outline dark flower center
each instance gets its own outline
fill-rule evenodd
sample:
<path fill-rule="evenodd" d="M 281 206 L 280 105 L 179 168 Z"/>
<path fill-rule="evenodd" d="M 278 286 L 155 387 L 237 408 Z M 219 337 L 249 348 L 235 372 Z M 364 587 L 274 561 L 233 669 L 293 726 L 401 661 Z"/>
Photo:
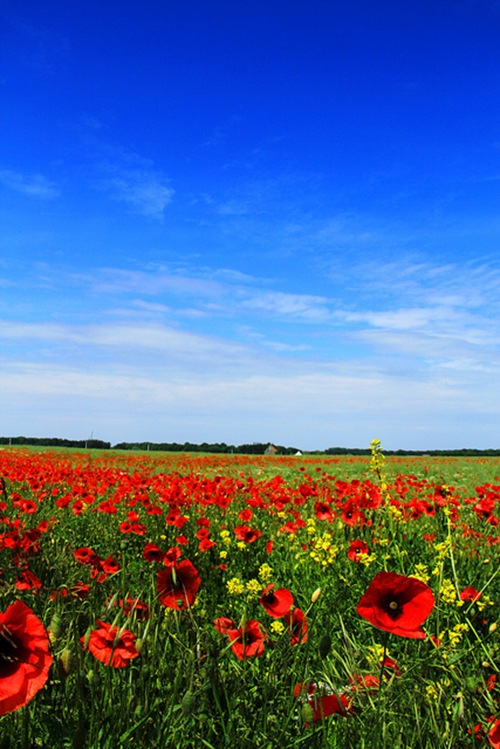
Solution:
<path fill-rule="evenodd" d="M 399 601 L 393 599 L 388 601 L 385 608 L 386 612 L 392 620 L 398 619 L 402 613 L 402 606 Z"/>
<path fill-rule="evenodd" d="M 21 652 L 9 629 L 5 625 L 0 628 L 0 670 L 4 671 L 9 666 L 7 665 L 22 662 Z"/>

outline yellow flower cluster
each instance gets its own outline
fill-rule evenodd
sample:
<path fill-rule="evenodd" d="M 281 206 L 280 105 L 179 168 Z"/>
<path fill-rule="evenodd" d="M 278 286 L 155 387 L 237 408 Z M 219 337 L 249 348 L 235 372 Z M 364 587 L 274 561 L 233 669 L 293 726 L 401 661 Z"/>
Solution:
<path fill-rule="evenodd" d="M 487 595 L 483 594 L 481 598 L 477 600 L 475 605 L 476 605 L 479 610 L 479 611 L 483 611 L 487 606 L 492 606 L 494 603 L 492 599 Z"/>
<path fill-rule="evenodd" d="M 439 693 L 435 685 L 433 684 L 429 684 L 426 688 L 426 692 L 428 699 L 432 701 L 436 701 L 439 697 Z"/>
<path fill-rule="evenodd" d="M 322 536 L 317 536 L 311 539 L 311 546 L 310 557 L 322 566 L 325 567 L 333 563 L 338 551 L 338 547 L 333 542 L 333 537 L 329 532 L 325 532 Z"/>
<path fill-rule="evenodd" d="M 444 579 L 441 584 L 439 595 L 442 601 L 449 604 L 454 604 L 457 600 L 457 594 L 454 585 L 452 581 L 448 579 Z"/>
<path fill-rule="evenodd" d="M 388 505 L 387 509 L 388 509 L 389 514 L 396 520 L 400 520 L 403 516 L 402 510 L 398 507 L 394 505 Z"/>
<path fill-rule="evenodd" d="M 230 532 L 226 529 L 224 529 L 220 531 L 220 535 L 221 541 L 224 546 L 229 547 L 231 544 L 231 536 Z"/>
<path fill-rule="evenodd" d="M 246 583 L 246 590 L 252 598 L 258 597 L 262 590 L 262 584 L 257 579 L 253 578 Z"/>
<path fill-rule="evenodd" d="M 314 535 L 316 532 L 316 522 L 315 518 L 308 518 L 306 521 L 306 532 L 310 535 Z"/>
<path fill-rule="evenodd" d="M 427 565 L 422 563 L 418 563 L 415 567 L 413 572 L 411 576 L 425 583 L 428 583 L 430 576 Z"/>
<path fill-rule="evenodd" d="M 437 553 L 436 561 L 441 561 L 445 559 L 449 554 L 451 546 L 451 538 L 447 537 L 444 541 L 435 545 L 435 549 Z"/>
<path fill-rule="evenodd" d="M 468 631 L 469 628 L 467 623 L 459 623 L 447 632 L 448 636 L 449 646 L 452 647 L 456 646 L 462 639 L 464 633 Z"/>
<path fill-rule="evenodd" d="M 285 631 L 285 626 L 282 622 L 278 620 L 275 620 L 271 623 L 270 628 L 275 634 L 280 635 Z"/>
<path fill-rule="evenodd" d="M 229 594 L 234 595 L 239 595 L 245 593 L 245 586 L 242 582 L 238 577 L 234 577 L 227 581 L 226 585 Z"/>
<path fill-rule="evenodd" d="M 272 569 L 268 563 L 263 563 L 260 567 L 259 569 L 258 576 L 262 582 L 267 582 L 271 577 L 272 573 Z"/>
<path fill-rule="evenodd" d="M 361 553 L 357 555 L 357 562 L 367 567 L 371 565 L 377 559 L 377 555 L 373 553 L 371 554 L 365 553 Z"/>
<path fill-rule="evenodd" d="M 368 661 L 376 667 L 380 667 L 381 662 L 385 652 L 385 657 L 390 657 L 389 649 L 384 649 L 383 645 L 377 644 L 368 647 L 369 652 Z"/>

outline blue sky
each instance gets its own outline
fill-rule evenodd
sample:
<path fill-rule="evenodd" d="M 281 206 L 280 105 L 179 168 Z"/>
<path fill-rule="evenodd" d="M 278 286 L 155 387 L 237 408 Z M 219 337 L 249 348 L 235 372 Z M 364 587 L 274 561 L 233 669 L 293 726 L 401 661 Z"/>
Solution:
<path fill-rule="evenodd" d="M 223 0 L 68 1 L 6 0 L 0 11 L 4 38 L 0 66 L 0 434 L 104 439 L 112 441 L 273 442 L 312 450 L 335 446 L 365 447 L 376 437 L 389 449 L 500 447 L 499 347 L 500 329 L 500 3 L 495 0 L 424 0 L 411 4 L 393 0 L 227 2 Z"/>

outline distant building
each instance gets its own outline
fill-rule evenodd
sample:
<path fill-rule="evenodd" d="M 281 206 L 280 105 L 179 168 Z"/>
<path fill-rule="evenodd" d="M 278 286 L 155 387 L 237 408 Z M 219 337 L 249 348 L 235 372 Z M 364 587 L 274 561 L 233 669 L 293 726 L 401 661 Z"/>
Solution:
<path fill-rule="evenodd" d="M 269 444 L 264 453 L 264 455 L 276 455 L 278 451 L 277 450 L 275 446 L 271 444 Z"/>

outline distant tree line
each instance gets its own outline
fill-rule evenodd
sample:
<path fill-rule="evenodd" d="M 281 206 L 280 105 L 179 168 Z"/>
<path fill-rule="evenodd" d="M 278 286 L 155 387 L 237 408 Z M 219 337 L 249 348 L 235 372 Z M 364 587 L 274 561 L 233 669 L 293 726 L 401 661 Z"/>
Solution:
<path fill-rule="evenodd" d="M 113 449 L 130 450 L 142 450 L 172 452 L 197 452 L 210 453 L 263 455 L 269 447 L 269 443 L 253 443 L 238 445 L 229 445 L 225 443 L 192 443 L 188 442 L 182 443 L 171 442 L 167 443 L 137 442 L 122 442 L 113 446 Z M 274 445 L 277 455 L 288 455 L 298 453 L 297 447 L 287 447 L 278 445 Z"/>
<path fill-rule="evenodd" d="M 61 438 L 42 438 L 18 436 L 19 437 L 0 437 L 0 445 L 17 445 L 38 446 L 61 447 L 67 447 L 99 449 L 111 449 L 111 443 L 96 439 L 78 440 L 73 440 Z"/>
<path fill-rule="evenodd" d="M 387 456 L 428 456 L 443 457 L 480 456 L 500 456 L 500 449 L 492 449 L 461 448 L 459 449 L 444 449 L 422 450 L 406 450 L 402 449 L 394 450 L 384 449 L 383 453 Z M 372 454 L 369 448 L 354 448 L 332 447 L 320 452 L 317 454 L 336 455 L 349 455 L 353 456 L 360 455 L 364 456 Z"/>
<path fill-rule="evenodd" d="M 258 442 L 238 445 L 229 445 L 225 443 L 156 442 L 123 442 L 113 445 L 109 442 L 92 438 L 85 440 L 73 440 L 61 438 L 44 438 L 17 436 L 18 437 L 0 437 L 0 445 L 17 445 L 91 449 L 110 449 L 171 452 L 193 452 L 233 454 L 264 455 L 271 444 Z M 445 450 L 384 450 L 384 454 L 388 456 L 481 456 L 485 457 L 494 456 L 500 456 L 500 449 L 485 449 L 464 448 Z M 273 444 L 274 454 L 279 455 L 294 455 L 301 452 L 308 455 L 370 456 L 370 448 L 358 448 L 330 447 L 324 450 L 302 451 L 295 447 L 288 447 Z"/>

